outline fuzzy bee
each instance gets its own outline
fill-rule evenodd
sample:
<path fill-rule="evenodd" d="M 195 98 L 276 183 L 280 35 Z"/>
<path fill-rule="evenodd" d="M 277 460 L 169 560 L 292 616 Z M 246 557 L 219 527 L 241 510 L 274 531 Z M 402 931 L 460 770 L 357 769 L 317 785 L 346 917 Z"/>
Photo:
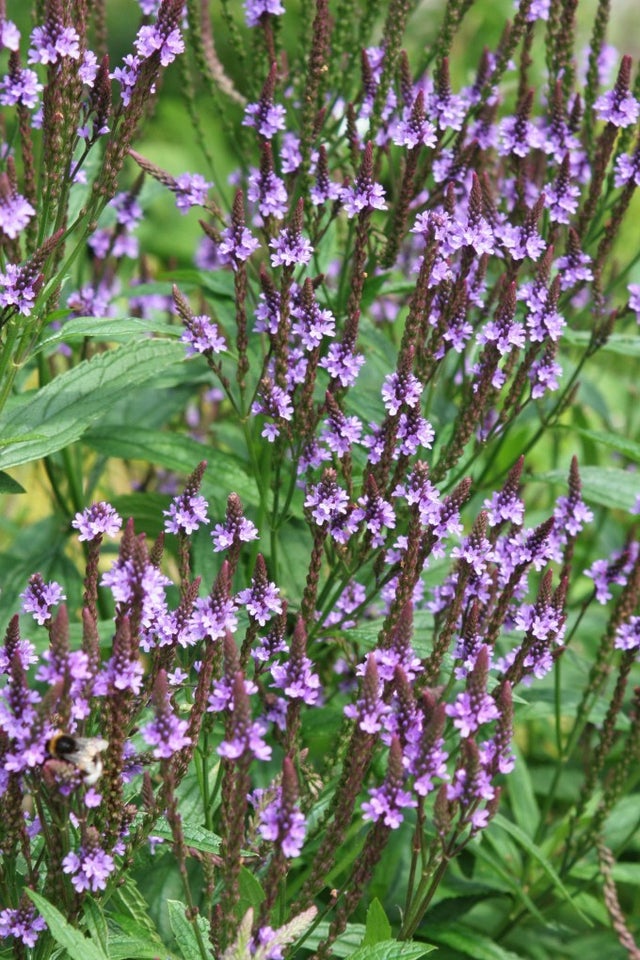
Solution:
<path fill-rule="evenodd" d="M 88 786 L 96 783 L 102 774 L 103 766 L 100 754 L 108 747 L 108 741 L 99 737 L 76 737 L 58 730 L 49 740 L 46 749 L 50 758 L 71 764 L 84 775 L 84 781 Z"/>

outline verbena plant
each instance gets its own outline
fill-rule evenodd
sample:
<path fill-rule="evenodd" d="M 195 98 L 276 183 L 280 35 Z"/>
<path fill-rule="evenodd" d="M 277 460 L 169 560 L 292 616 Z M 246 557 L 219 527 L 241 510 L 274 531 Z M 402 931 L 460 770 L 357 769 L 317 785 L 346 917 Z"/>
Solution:
<path fill-rule="evenodd" d="M 1 8 L 3 135 L 0 212 L 1 243 L 0 470 L 12 506 L 4 523 L 0 716 L 0 956 L 96 958 L 421 957 L 437 947 L 443 957 L 637 957 L 632 918 L 637 915 L 636 770 L 640 747 L 640 696 L 629 691 L 640 641 L 640 551 L 631 526 L 640 486 L 632 471 L 640 446 L 612 427 L 634 429 L 638 416 L 619 396 L 631 378 L 640 308 L 632 197 L 640 181 L 640 81 L 630 59 L 605 45 L 608 4 L 598 5 L 585 55 L 574 47 L 580 7 L 562 0 L 522 0 L 495 48 L 481 51 L 474 75 L 465 76 L 453 44 L 473 3 L 450 0 L 431 46 L 411 56 L 404 49 L 423 14 L 417 4 L 316 0 L 287 11 L 278 0 L 207 4 L 141 0 L 143 20 L 130 54 L 117 66 L 108 61 L 107 5 L 55 0 L 36 6 L 28 41 Z M 175 60 L 204 173 L 170 173 L 149 158 L 138 138 L 165 92 L 163 72 Z M 192 263 L 162 261 L 151 231 L 141 247 L 135 232 L 169 189 L 181 213 L 200 207 L 202 239 Z M 21 480 L 29 495 L 45 479 L 49 510 L 42 519 L 16 505 Z M 231 185 L 208 181 L 219 151 L 236 160 Z"/>

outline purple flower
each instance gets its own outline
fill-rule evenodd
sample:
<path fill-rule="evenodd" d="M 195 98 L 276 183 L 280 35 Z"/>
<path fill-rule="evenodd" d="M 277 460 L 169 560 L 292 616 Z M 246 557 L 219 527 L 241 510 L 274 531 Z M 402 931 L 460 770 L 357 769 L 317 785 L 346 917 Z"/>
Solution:
<path fill-rule="evenodd" d="M 220 333 L 216 324 L 205 314 L 192 317 L 185 321 L 187 328 L 181 336 L 181 342 L 186 343 L 186 356 L 190 357 L 198 354 L 205 354 L 209 353 L 216 354 L 226 349 L 226 341 Z"/>
<path fill-rule="evenodd" d="M 214 551 L 218 552 L 229 549 L 232 546 L 241 542 L 249 542 L 259 539 L 259 533 L 257 528 L 254 523 L 244 516 L 237 517 L 239 518 L 228 517 L 225 524 L 216 524 L 212 532 L 213 546 Z"/>
<path fill-rule="evenodd" d="M 38 624 L 42 625 L 51 618 L 51 608 L 66 599 L 61 586 L 55 580 L 46 584 L 40 574 L 36 573 L 30 578 L 28 587 L 20 595 L 23 613 L 31 613 Z"/>
<path fill-rule="evenodd" d="M 78 541 L 90 541 L 100 539 L 105 535 L 115 538 L 122 525 L 122 519 L 118 514 L 113 506 L 106 502 L 102 501 L 93 504 L 81 512 L 77 512 L 70 525 L 79 531 Z"/>
<path fill-rule="evenodd" d="M 422 393 L 422 383 L 411 373 L 401 373 L 395 372 L 386 376 L 382 390 L 382 395 L 386 409 L 392 416 L 397 414 L 403 404 L 409 407 L 415 407 L 420 401 Z"/>
<path fill-rule="evenodd" d="M 19 104 L 29 109 L 35 108 L 40 93 L 43 89 L 43 85 L 39 82 L 37 74 L 31 69 L 16 67 L 0 79 L 0 103 L 4 106 L 11 106 Z"/>
<path fill-rule="evenodd" d="M 385 192 L 382 185 L 360 175 L 353 186 L 347 186 L 342 189 L 341 199 L 346 213 L 349 218 L 356 216 L 365 209 L 373 209 L 386 210 Z"/>
<path fill-rule="evenodd" d="M 34 947 L 41 932 L 46 929 L 46 923 L 43 917 L 36 914 L 36 910 L 32 903 L 28 902 L 18 908 L 6 908 L 0 911 L 0 938 L 7 938 L 11 936 L 21 941 L 23 945 L 30 948 Z"/>
<path fill-rule="evenodd" d="M 283 130 L 285 126 L 286 112 L 285 107 L 272 101 L 262 99 L 258 102 L 248 104 L 245 108 L 245 114 L 242 124 L 246 126 L 251 126 L 256 128 L 261 136 L 267 139 L 272 139 L 278 131 Z"/>
<path fill-rule="evenodd" d="M 236 597 L 236 603 L 245 605 L 249 615 L 263 627 L 274 614 L 282 613 L 282 601 L 278 587 L 272 581 L 262 582 L 257 578 L 253 579 L 252 586 L 238 593 Z"/>
<path fill-rule="evenodd" d="M 16 52 L 19 50 L 20 32 L 15 23 L 9 20 L 3 19 L 0 25 L 0 47 L 6 49 Z"/>
<path fill-rule="evenodd" d="M 615 172 L 614 183 L 615 187 L 621 187 L 633 182 L 636 187 L 640 187 L 640 150 L 637 150 L 632 157 L 626 154 L 621 154 L 617 159 L 615 165 Z"/>
<path fill-rule="evenodd" d="M 156 759 L 169 759 L 174 753 L 191 744 L 191 738 L 186 734 L 190 723 L 186 720 L 180 720 L 173 712 L 168 691 L 166 674 L 164 670 L 160 670 L 154 686 L 153 696 L 155 711 L 155 719 L 149 723 L 141 727 L 140 734 L 146 743 L 154 747 L 153 754 Z"/>
<path fill-rule="evenodd" d="M 640 616 L 632 616 L 627 623 L 621 624 L 616 633 L 615 644 L 615 648 L 625 650 L 636 650 L 640 649 Z"/>
<path fill-rule="evenodd" d="M 624 585 L 636 561 L 639 547 L 637 541 L 633 541 L 623 550 L 615 553 L 607 560 L 603 559 L 595 561 L 589 569 L 585 570 L 585 575 L 594 580 L 597 601 L 602 604 L 608 603 L 612 595 L 608 585 L 613 584 Z"/>
<path fill-rule="evenodd" d="M 215 592 L 214 586 L 214 592 L 205 598 L 198 598 L 188 622 L 188 637 L 190 643 L 195 643 L 199 640 L 207 638 L 212 641 L 222 638 L 227 631 L 233 633 L 237 628 L 237 615 L 235 601 L 228 597 L 224 597 Z"/>
<path fill-rule="evenodd" d="M 394 735 L 391 742 L 388 771 L 383 786 L 369 790 L 369 800 L 362 804 L 363 820 L 381 821 L 391 829 L 397 829 L 404 820 L 403 810 L 417 807 L 417 801 L 411 794 L 402 788 L 402 775 L 403 768 L 400 741 Z"/>
<path fill-rule="evenodd" d="M 11 239 L 15 239 L 29 222 L 35 213 L 34 208 L 25 198 L 11 187 L 7 178 L 3 176 L 0 182 L 0 230 Z"/>
<path fill-rule="evenodd" d="M 76 60 L 80 57 L 79 35 L 73 27 L 65 27 L 51 16 L 45 26 L 35 26 L 30 38 L 31 44 L 28 54 L 28 60 L 29 64 L 40 63 L 45 65 L 57 63 L 60 58 L 67 57 Z"/>
<path fill-rule="evenodd" d="M 348 704 L 344 709 L 345 715 L 351 719 L 356 720 L 358 726 L 363 732 L 371 734 L 377 733 L 382 729 L 384 717 L 390 713 L 391 707 L 383 701 L 382 696 L 385 686 L 379 678 L 375 655 L 369 654 L 367 658 L 362 686 L 361 697 L 353 704 Z"/>
<path fill-rule="evenodd" d="M 629 284 L 627 288 L 629 295 L 629 308 L 636 313 L 637 322 L 640 323 L 640 284 Z"/>
<path fill-rule="evenodd" d="M 176 56 L 185 51 L 184 43 L 179 28 L 168 29 L 166 25 L 164 27 L 160 23 L 153 25 L 144 25 L 139 29 L 135 44 L 138 55 L 145 60 L 159 50 L 161 65 L 165 67 L 175 60 Z"/>
<path fill-rule="evenodd" d="M 595 101 L 594 109 L 601 120 L 611 123 L 620 128 L 624 128 L 636 124 L 640 113 L 640 105 L 636 99 L 629 90 L 620 90 L 617 85 L 613 90 L 603 94 Z"/>
<path fill-rule="evenodd" d="M 293 414 L 293 406 L 290 396 L 280 387 L 265 378 L 262 382 L 262 387 L 259 397 L 252 403 L 251 412 L 256 415 L 262 414 L 270 417 L 277 421 L 291 421 Z M 274 422 L 265 424 L 261 434 L 270 442 L 274 442 L 280 431 L 280 426 Z"/>
<path fill-rule="evenodd" d="M 258 26 L 263 16 L 277 16 L 282 15 L 285 11 L 284 7 L 280 0 L 244 0 L 244 5 L 246 21 L 247 26 L 252 27 Z"/>
<path fill-rule="evenodd" d="M 183 533 L 187 535 L 198 529 L 200 525 L 209 523 L 206 513 L 208 506 L 206 499 L 201 495 L 185 490 L 185 492 L 172 500 L 169 510 L 162 511 L 167 518 L 164 525 L 167 532 L 175 534 Z"/>
<path fill-rule="evenodd" d="M 207 202 L 207 193 L 212 184 L 204 179 L 203 175 L 196 173 L 197 174 L 184 173 L 176 178 L 176 206 L 182 214 L 186 214 L 192 206 L 205 206 Z"/>
<path fill-rule="evenodd" d="M 260 214 L 264 218 L 271 216 L 279 220 L 283 219 L 288 209 L 288 194 L 283 181 L 271 170 L 263 171 L 252 168 L 248 180 L 247 196 L 250 201 L 257 203 Z"/>
<path fill-rule="evenodd" d="M 285 857 L 291 858 L 299 856 L 303 845 L 306 831 L 306 819 L 297 806 L 291 806 L 283 802 L 283 788 L 279 786 L 273 801 L 260 811 L 259 832 L 262 837 L 275 843 L 282 851 Z"/>
<path fill-rule="evenodd" d="M 334 343 L 329 346 L 326 356 L 320 360 L 319 366 L 327 370 L 333 380 L 339 380 L 342 387 L 349 387 L 353 385 L 365 360 L 364 355 L 353 352 L 353 347 L 342 343 Z"/>
<path fill-rule="evenodd" d="M 14 306 L 18 313 L 29 317 L 37 292 L 37 288 L 41 283 L 40 278 L 34 278 L 30 264 L 20 265 L 8 263 L 5 269 L 5 273 L 0 273 L 0 284 L 3 288 L 0 292 L 0 307 Z"/>
<path fill-rule="evenodd" d="M 79 893 L 89 890 L 95 892 L 106 889 L 107 880 L 115 868 L 114 858 L 97 845 L 92 845 L 88 848 L 81 847 L 78 853 L 72 852 L 66 855 L 62 862 L 62 869 L 64 873 L 70 875 L 73 887 Z"/>
<path fill-rule="evenodd" d="M 445 709 L 448 716 L 452 717 L 454 725 L 460 732 L 460 736 L 464 738 L 468 737 L 473 733 L 483 724 L 494 720 L 500 715 L 493 698 L 488 694 L 484 694 L 478 698 L 472 696 L 469 692 L 465 691 L 459 694 L 454 704 L 447 704 Z"/>
<path fill-rule="evenodd" d="M 218 252 L 223 263 L 232 265 L 235 270 L 238 263 L 247 260 L 260 246 L 259 240 L 255 238 L 247 227 L 239 225 L 234 225 L 224 229 L 221 234 L 221 241 L 218 247 Z"/>
<path fill-rule="evenodd" d="M 285 227 L 278 235 L 269 241 L 269 245 L 274 252 L 270 256 L 272 267 L 283 266 L 303 265 L 309 262 L 313 253 L 311 242 L 293 227 Z"/>
<path fill-rule="evenodd" d="M 312 669 L 312 662 L 306 655 L 306 634 L 302 620 L 298 620 L 293 633 L 288 659 L 284 664 L 276 664 L 272 666 L 271 671 L 274 682 L 272 686 L 283 690 L 286 696 L 293 700 L 301 700 L 308 705 L 313 705 L 318 702 L 320 693 L 320 678 Z"/>
<path fill-rule="evenodd" d="M 357 501 L 358 505 L 353 514 L 353 520 L 356 524 L 364 521 L 366 529 L 371 535 L 372 546 L 381 546 L 384 541 L 383 530 L 393 529 L 397 523 L 392 505 L 383 499 L 373 488 Z"/>

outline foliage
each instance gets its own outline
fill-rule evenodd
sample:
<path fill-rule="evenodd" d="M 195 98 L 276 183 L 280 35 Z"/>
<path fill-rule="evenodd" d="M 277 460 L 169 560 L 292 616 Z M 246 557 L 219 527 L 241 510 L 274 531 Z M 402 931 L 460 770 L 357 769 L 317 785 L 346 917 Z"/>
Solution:
<path fill-rule="evenodd" d="M 640 551 L 631 520 L 640 510 L 635 382 L 640 298 L 633 224 L 640 173 L 640 74 L 606 43 L 608 4 L 598 4 L 583 60 L 576 39 L 585 26 L 582 8 L 559 0 L 522 0 L 490 49 L 463 51 L 477 5 L 448 0 L 425 51 L 414 40 L 426 27 L 421 6 L 404 0 L 247 1 L 211 11 L 192 0 L 140 0 L 141 24 L 124 61 L 110 65 L 106 3 L 45 0 L 26 45 L 2 8 L 4 132 L 0 212 L 0 480 L 8 505 L 3 524 L 0 673 L 0 956 L 252 958 L 455 958 L 637 957 L 637 762 L 640 751 L 640 693 L 633 689 L 640 638 Z M 166 109 L 174 142 L 165 162 L 151 146 Z M 205 173 L 168 172 L 183 149 Z M 219 171 L 233 166 L 231 191 Z"/>

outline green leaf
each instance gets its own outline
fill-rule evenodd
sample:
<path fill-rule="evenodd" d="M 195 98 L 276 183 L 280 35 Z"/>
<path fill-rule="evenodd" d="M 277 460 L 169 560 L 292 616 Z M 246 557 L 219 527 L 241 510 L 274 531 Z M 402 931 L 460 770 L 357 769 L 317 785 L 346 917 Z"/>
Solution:
<path fill-rule="evenodd" d="M 629 334 L 612 334 L 604 345 L 599 348 L 599 352 L 605 352 L 622 355 L 626 358 L 640 356 L 640 339 L 637 335 Z M 587 331 L 574 331 L 566 327 L 562 334 L 563 343 L 574 346 L 587 347 L 591 341 L 591 333 Z"/>
<path fill-rule="evenodd" d="M 242 867 L 239 875 L 239 883 L 240 897 L 238 909 L 239 915 L 243 916 L 250 907 L 256 912 L 265 898 L 264 892 L 260 883 L 253 873 L 245 867 Z"/>
<path fill-rule="evenodd" d="M 208 853 L 219 853 L 221 841 L 219 836 L 205 828 L 189 822 L 183 821 L 183 833 L 186 844 L 191 847 L 200 851 Z M 171 841 L 173 838 L 171 830 L 165 821 L 156 823 L 153 828 L 153 835 Z"/>
<path fill-rule="evenodd" d="M 476 931 L 463 927 L 459 924 L 455 927 L 429 923 L 429 936 L 438 943 L 441 943 L 471 957 L 475 960 L 522 960 L 521 955 L 501 947 L 489 938 Z"/>
<path fill-rule="evenodd" d="M 512 836 L 540 865 L 555 888 L 585 922 L 589 922 L 577 907 L 574 899 L 549 861 L 542 853 L 540 849 L 522 829 L 499 813 L 492 818 L 492 826 L 500 827 Z"/>
<path fill-rule="evenodd" d="M 108 930 L 106 920 L 102 908 L 96 901 L 87 896 L 83 904 L 83 911 L 87 930 L 92 940 L 99 944 L 101 949 L 105 953 L 109 953 L 107 948 L 108 936 Z"/>
<path fill-rule="evenodd" d="M 147 319 L 128 317 L 115 319 L 111 318 L 77 317 L 66 321 L 60 329 L 47 334 L 34 349 L 33 355 L 43 350 L 48 350 L 62 343 L 69 344 L 83 341 L 87 338 L 96 338 L 103 342 L 124 342 L 129 343 L 135 338 L 147 338 L 151 332 L 178 337 L 182 327 L 164 322 L 157 322 Z"/>
<path fill-rule="evenodd" d="M 158 956 L 165 960 L 182 960 L 182 956 L 172 952 L 160 941 L 147 940 L 140 938 L 116 935 L 111 937 L 109 941 L 109 960 L 157 960 Z M 201 956 L 198 952 L 198 960 L 202 960 Z"/>
<path fill-rule="evenodd" d="M 526 832 L 528 825 L 537 825 L 539 818 L 539 808 L 535 798 L 534 790 L 525 758 L 519 755 L 517 747 L 511 746 L 516 757 L 516 764 L 508 779 L 508 791 L 509 801 L 516 823 Z"/>
<path fill-rule="evenodd" d="M 389 939 L 371 946 L 364 945 L 349 955 L 351 960 L 416 960 L 438 949 L 435 945 L 406 942 L 400 942 Z"/>
<path fill-rule="evenodd" d="M 9 475 L 3 472 L 0 472 L 0 493 L 13 494 L 22 494 L 26 492 L 23 486 Z"/>
<path fill-rule="evenodd" d="M 374 945 L 385 941 L 391 938 L 392 933 L 392 929 L 380 900 L 376 897 L 372 901 L 368 907 L 366 921 L 366 931 L 363 944 Z"/>
<path fill-rule="evenodd" d="M 86 937 L 69 923 L 61 912 L 42 896 L 26 887 L 25 891 L 45 920 L 52 936 L 67 952 L 72 960 L 108 960 L 108 956 L 102 949 L 99 943 Z"/>
<path fill-rule="evenodd" d="M 194 926 L 186 917 L 185 912 L 187 908 L 185 904 L 176 900 L 168 900 L 167 903 L 170 925 L 184 960 L 203 960 L 203 956 Z M 208 923 L 204 917 L 198 916 L 195 921 L 198 925 L 204 944 L 208 944 Z M 213 952 L 207 952 L 213 960 Z"/>
<path fill-rule="evenodd" d="M 186 475 L 190 474 L 202 459 L 207 460 L 208 466 L 203 478 L 201 489 L 204 496 L 219 509 L 225 507 L 229 493 L 236 492 L 245 505 L 256 501 L 258 495 L 254 481 L 248 476 L 241 462 L 232 455 L 216 450 L 191 438 L 159 430 L 141 429 L 134 426 L 99 425 L 88 432 L 83 440 L 104 456 L 133 460 L 143 460 Z"/>
<path fill-rule="evenodd" d="M 133 398 L 136 387 L 156 377 L 162 369 L 182 361 L 184 353 L 181 345 L 162 340 L 148 340 L 102 353 L 62 374 L 44 387 L 23 397 L 0 415 L 0 438 L 4 438 L 5 445 L 0 448 L 0 470 L 44 457 L 79 439 L 93 422 L 99 418 L 109 406 L 124 397 Z"/>
<path fill-rule="evenodd" d="M 608 507 L 630 511 L 640 493 L 640 474 L 626 471 L 621 469 L 602 467 L 580 467 L 580 477 L 582 484 L 582 492 L 586 500 Z M 554 470 L 544 474 L 536 475 L 536 480 L 547 481 L 561 484 L 566 488 L 567 471 Z"/>

